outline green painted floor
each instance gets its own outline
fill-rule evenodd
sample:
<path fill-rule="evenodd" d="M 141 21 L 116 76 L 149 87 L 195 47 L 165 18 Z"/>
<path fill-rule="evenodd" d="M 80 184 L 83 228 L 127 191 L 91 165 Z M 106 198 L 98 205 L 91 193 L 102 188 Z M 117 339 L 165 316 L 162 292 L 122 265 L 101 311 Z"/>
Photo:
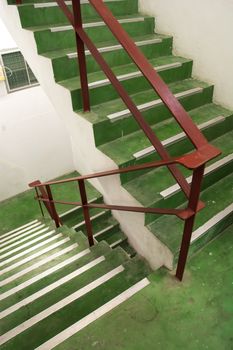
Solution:
<path fill-rule="evenodd" d="M 112 312 L 71 338 L 56 349 L 63 350 L 87 350 L 91 349 L 102 350 L 147 350 L 175 350 L 179 349 L 198 350 L 202 349 L 217 350 L 233 350 L 233 236 L 233 226 L 230 226 L 222 235 L 208 245 L 188 262 L 188 266 L 183 283 L 176 282 L 172 276 L 164 270 L 150 275 L 151 284 L 138 294 Z"/>

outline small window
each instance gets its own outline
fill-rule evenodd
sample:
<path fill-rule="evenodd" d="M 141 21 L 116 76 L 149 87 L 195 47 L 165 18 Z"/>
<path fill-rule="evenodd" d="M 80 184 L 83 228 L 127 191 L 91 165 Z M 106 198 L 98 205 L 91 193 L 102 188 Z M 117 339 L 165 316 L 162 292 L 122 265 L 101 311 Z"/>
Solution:
<path fill-rule="evenodd" d="M 27 63 L 24 58 L 20 51 L 12 51 L 14 52 L 9 52 L 1 54 L 4 71 L 6 79 L 7 90 L 10 92 L 16 91 L 24 88 L 33 86 L 38 85 L 38 82 L 32 71 Z"/>

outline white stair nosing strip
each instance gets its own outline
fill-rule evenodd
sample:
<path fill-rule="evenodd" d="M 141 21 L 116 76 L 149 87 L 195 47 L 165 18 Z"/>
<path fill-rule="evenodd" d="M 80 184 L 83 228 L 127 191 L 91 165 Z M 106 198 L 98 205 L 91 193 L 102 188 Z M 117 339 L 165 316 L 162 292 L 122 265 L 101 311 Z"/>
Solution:
<path fill-rule="evenodd" d="M 24 299 L 15 304 L 1 312 L 0 313 L 0 319 L 1 319 L 16 311 L 32 302 L 59 287 L 64 284 L 68 282 L 72 279 L 87 271 L 105 260 L 105 256 L 100 256 L 102 257 L 97 258 L 71 273 L 49 285 L 35 293 Z"/>
<path fill-rule="evenodd" d="M 127 18 L 118 20 L 119 23 L 121 24 L 130 23 L 141 22 L 145 21 L 145 18 L 143 17 L 137 17 L 133 18 Z M 67 31 L 74 29 L 72 25 L 64 25 L 66 26 L 52 27 L 51 26 L 50 31 L 53 33 Z M 85 29 L 89 28 L 93 28 L 97 27 L 104 26 L 106 25 L 104 21 L 99 21 L 97 22 L 83 23 L 83 28 Z"/>
<path fill-rule="evenodd" d="M 3 274 L 13 270 L 18 267 L 27 263 L 39 257 L 40 256 L 45 254 L 52 250 L 57 248 L 66 243 L 69 242 L 70 239 L 67 237 L 57 242 L 37 252 L 32 255 L 21 260 L 9 266 L 2 270 L 0 270 L 0 275 L 4 275 Z M 75 245 L 78 246 L 78 244 Z"/>
<path fill-rule="evenodd" d="M 192 243 L 202 236 L 204 234 L 210 229 L 225 218 L 230 214 L 233 213 L 233 203 L 227 207 L 214 216 L 204 224 L 195 230 L 192 234 L 191 243 Z"/>
<path fill-rule="evenodd" d="M 114 225 L 111 225 L 106 228 L 94 234 L 93 237 L 95 238 L 106 232 L 114 227 Z"/>
<path fill-rule="evenodd" d="M 13 281 L 18 278 L 19 278 L 28 273 L 56 259 L 61 256 L 70 252 L 76 248 L 77 248 L 78 244 L 77 243 L 73 243 L 75 244 L 69 246 L 64 249 L 57 252 L 34 264 L 12 275 L 11 276 L 0 281 L 0 287 L 5 285 Z"/>
<path fill-rule="evenodd" d="M 0 295 L 0 300 L 3 300 L 11 295 L 16 293 L 21 290 L 42 279 L 63 268 L 72 263 L 76 261 L 90 252 L 90 249 L 88 248 L 69 258 L 53 267 L 52 267 L 45 271 L 20 284 L 15 287 L 1 294 Z"/>
<path fill-rule="evenodd" d="M 225 117 L 221 116 L 217 116 L 219 117 L 213 118 L 213 119 L 198 125 L 196 126 L 200 129 L 198 130 L 204 130 L 209 127 L 225 121 Z M 165 146 L 169 146 L 179 141 L 180 141 L 186 137 L 186 134 L 183 132 L 180 133 L 175 135 L 167 139 L 162 141 L 162 145 Z M 155 150 L 153 146 L 150 146 L 146 148 L 133 154 L 133 156 L 135 159 L 139 159 L 144 157 L 145 156 L 155 152 Z"/>
<path fill-rule="evenodd" d="M 216 170 L 221 168 L 226 165 L 232 161 L 233 161 L 233 153 L 215 162 L 206 168 L 204 174 L 205 176 L 209 174 L 210 174 Z M 178 192 L 180 189 L 179 185 L 177 184 L 174 185 L 160 192 L 160 195 L 165 199 L 166 199 Z M 192 180 L 192 176 L 188 176 L 190 177 L 186 178 L 186 181 L 190 184 Z"/>
<path fill-rule="evenodd" d="M 30 236 L 26 235 L 27 236 L 22 238 L 22 235 L 19 240 L 16 241 L 15 240 L 17 239 L 15 237 L 14 240 L 15 242 L 5 242 L 3 246 L 2 244 L 0 247 L 0 254 L 5 251 L 14 247 L 35 237 L 44 232 L 48 231 L 51 228 L 47 227 L 46 227 L 41 230 L 33 230 L 35 231 L 31 234 L 30 232 Z"/>
<path fill-rule="evenodd" d="M 123 239 L 119 239 L 119 240 L 111 244 L 110 243 L 110 248 L 113 248 L 118 245 L 124 241 Z"/>
<path fill-rule="evenodd" d="M 77 206 L 67 211 L 62 213 L 60 216 L 59 214 L 60 218 L 61 218 L 77 210 L 82 208 L 81 206 Z M 90 200 L 89 203 L 91 203 L 95 202 L 98 198 L 94 198 Z"/>
<path fill-rule="evenodd" d="M 90 283 L 84 287 L 58 302 L 45 310 L 34 316 L 29 319 L 18 326 L 12 329 L 0 337 L 0 345 L 4 344 L 11 339 L 29 328 L 63 308 L 78 299 L 82 297 L 86 294 L 90 292 L 94 289 L 105 283 L 120 273 L 124 271 L 124 267 L 121 265 L 116 268 L 97 279 Z"/>
<path fill-rule="evenodd" d="M 59 238 L 62 237 L 62 233 L 55 235 L 44 241 L 39 243 L 36 245 L 16 255 L 5 260 L 1 262 L 0 263 L 0 267 L 1 267 L 23 256 L 28 254 L 37 249 L 53 241 L 54 240 Z M 68 239 L 69 241 L 69 238 Z"/>
<path fill-rule="evenodd" d="M 34 228 L 22 233 L 21 234 L 16 236 L 17 237 L 10 238 L 6 241 L 4 243 L 0 244 L 0 248 L 1 248 L 16 241 L 17 241 L 22 238 L 26 236 L 30 235 L 35 232 L 37 232 L 44 227 L 45 227 L 45 224 L 41 224 Z"/>
<path fill-rule="evenodd" d="M 90 324 L 106 314 L 124 302 L 137 293 L 150 284 L 150 282 L 146 277 L 144 279 L 138 282 L 108 302 L 80 320 L 74 324 L 50 339 L 46 342 L 35 349 L 36 350 L 50 350 L 54 348 L 63 342 L 83 329 Z"/>
<path fill-rule="evenodd" d="M 33 4 L 35 9 L 41 8 L 54 7 L 58 7 L 58 4 L 55 2 L 48 2 L 46 3 L 39 3 Z M 89 4 L 89 1 L 87 0 L 81 0 L 80 3 L 83 4 Z M 103 2 L 114 2 L 121 1 L 123 0 L 106 0 Z M 65 1 L 66 5 L 72 5 L 72 1 Z"/>
<path fill-rule="evenodd" d="M 3 259 L 26 248 L 32 245 L 33 244 L 38 242 L 45 238 L 49 237 L 50 236 L 55 233 L 55 230 L 50 230 L 52 231 L 47 232 L 44 234 L 19 246 L 5 253 L 0 255 L 0 259 Z M 7 249 L 8 251 L 8 246 Z M 5 251 L 5 248 L 4 249 Z"/>
<path fill-rule="evenodd" d="M 107 117 L 111 122 L 115 122 L 117 120 L 128 117 L 132 114 L 131 113 L 128 108 L 119 112 L 116 112 L 109 115 Z M 162 100 L 161 99 L 157 99 L 137 106 L 137 108 L 141 111 L 145 111 L 152 108 L 153 107 L 163 104 Z M 203 88 L 199 87 L 191 89 L 175 94 L 174 96 L 178 99 L 185 97 L 186 97 L 199 93 L 203 91 Z"/>
<path fill-rule="evenodd" d="M 34 220 L 37 222 L 33 222 L 33 224 L 30 223 L 30 225 L 28 224 L 22 226 L 14 230 L 0 236 L 0 243 L 4 242 L 4 241 L 13 237 L 19 234 L 28 230 L 32 227 L 32 228 L 38 225 L 39 225 L 43 224 L 37 220 Z"/>
<path fill-rule="evenodd" d="M 161 43 L 163 39 L 157 38 L 153 39 L 149 39 L 140 41 L 135 43 L 138 47 L 143 46 L 149 44 L 154 44 Z M 116 45 L 114 45 L 106 47 L 102 47 L 98 48 L 98 51 L 101 53 L 107 52 L 120 50 L 123 49 L 122 45 L 118 44 Z M 78 53 L 75 52 L 67 54 L 67 57 L 71 59 L 76 58 L 77 58 L 77 54 Z M 91 53 L 89 50 L 85 50 L 85 55 L 91 55 Z"/>
<path fill-rule="evenodd" d="M 103 211 L 91 217 L 90 218 L 91 221 L 105 214 L 106 212 L 107 211 Z M 72 227 L 74 229 L 76 229 L 83 226 L 84 224 L 85 226 L 85 221 L 82 221 L 82 222 Z"/>
<path fill-rule="evenodd" d="M 123 81 L 139 77 L 143 76 L 144 75 L 140 72 L 142 71 L 136 71 L 134 72 L 117 76 L 117 78 L 119 81 Z M 154 69 L 158 72 L 160 72 L 170 68 L 170 69 L 175 68 L 181 67 L 183 63 L 177 62 L 160 66 L 154 67 Z M 89 88 L 92 89 L 99 87 L 105 86 L 110 84 L 110 83 L 109 79 L 105 79 L 97 81 L 88 84 Z"/>

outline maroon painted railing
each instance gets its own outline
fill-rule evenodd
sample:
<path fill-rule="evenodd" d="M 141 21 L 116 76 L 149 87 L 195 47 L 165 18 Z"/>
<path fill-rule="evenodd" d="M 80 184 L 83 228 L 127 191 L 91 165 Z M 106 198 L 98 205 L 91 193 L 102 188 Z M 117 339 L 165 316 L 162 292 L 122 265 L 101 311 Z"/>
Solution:
<path fill-rule="evenodd" d="M 188 253 L 195 217 L 198 211 L 204 207 L 203 203 L 199 201 L 199 198 L 206 160 L 215 155 L 215 149 L 210 145 L 205 145 L 202 149 L 178 158 L 147 163 L 140 165 L 134 166 L 77 177 L 61 180 L 42 183 L 38 180 L 28 185 L 36 189 L 36 198 L 39 202 L 43 202 L 50 216 L 54 221 L 58 228 L 62 223 L 56 210 L 55 204 L 61 204 L 81 206 L 83 211 L 87 234 L 90 246 L 94 245 L 93 233 L 89 210 L 92 208 L 96 208 L 144 213 L 171 215 L 175 215 L 180 219 L 185 221 L 182 241 L 176 275 L 179 280 L 182 280 Z M 156 168 L 164 166 L 179 164 L 194 171 L 193 175 L 188 203 L 187 207 L 180 209 L 173 209 L 137 207 L 94 203 L 89 203 L 88 200 L 85 185 L 85 181 L 90 179 L 104 177 L 136 171 Z M 80 193 L 81 202 L 70 202 L 58 200 L 54 200 L 52 194 L 51 185 L 64 184 L 77 181 Z"/>
<path fill-rule="evenodd" d="M 82 205 L 90 245 L 94 244 L 92 229 L 89 213 L 89 208 L 102 208 L 116 210 L 132 211 L 159 214 L 175 215 L 185 221 L 183 236 L 176 275 L 181 280 L 183 276 L 186 261 L 196 214 L 204 205 L 199 199 L 204 171 L 206 163 L 217 156 L 221 153 L 218 149 L 208 143 L 208 142 L 180 103 L 172 93 L 168 87 L 122 27 L 102 0 L 89 0 L 90 3 L 138 68 L 183 130 L 196 149 L 193 153 L 175 159 L 171 159 L 169 154 L 160 141 L 135 104 L 113 72 L 95 45 L 83 29 L 80 0 L 72 0 L 72 12 L 68 7 L 64 0 L 56 0 L 58 5 L 65 15 L 73 27 L 75 32 L 78 62 L 82 93 L 83 108 L 84 112 L 91 111 L 85 51 L 86 46 L 122 99 L 141 129 L 162 159 L 161 161 L 149 163 L 143 165 L 137 166 L 79 177 L 71 179 L 41 184 L 39 181 L 29 184 L 41 193 L 36 198 L 45 205 L 50 215 L 58 226 L 62 223 L 56 211 L 55 203 Z M 97 177 L 107 176 L 145 169 L 160 167 L 166 165 L 189 201 L 186 209 L 174 209 L 142 208 L 101 204 L 89 204 L 86 194 L 85 185 L 85 180 Z M 81 203 L 75 202 L 71 203 L 53 200 L 50 185 L 54 184 L 70 182 L 71 181 L 78 181 L 79 188 L 82 200 Z M 191 187 L 181 172 L 177 167 L 177 163 L 193 170 L 193 178 Z M 17 0 L 18 5 L 23 0 Z"/>

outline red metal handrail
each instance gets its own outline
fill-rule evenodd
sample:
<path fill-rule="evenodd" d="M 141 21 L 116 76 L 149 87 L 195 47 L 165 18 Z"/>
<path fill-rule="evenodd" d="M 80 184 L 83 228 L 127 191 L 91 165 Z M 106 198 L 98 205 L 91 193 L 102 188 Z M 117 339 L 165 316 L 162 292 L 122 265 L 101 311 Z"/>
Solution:
<path fill-rule="evenodd" d="M 125 50 L 166 106 L 185 133 L 196 149 L 196 151 L 178 158 L 171 159 L 169 154 L 153 131 L 151 127 L 145 120 L 142 114 L 126 91 L 92 41 L 83 29 L 80 0 L 72 0 L 72 5 L 73 11 L 70 10 L 64 0 L 55 0 L 73 27 L 75 32 L 82 96 L 84 112 L 90 111 L 90 102 L 85 51 L 85 45 L 88 49 L 118 93 L 121 98 L 148 139 L 162 159 L 161 161 L 148 163 L 139 166 L 135 166 L 109 171 L 63 180 L 44 183 L 37 181 L 30 184 L 30 187 L 34 187 L 37 192 L 36 199 L 44 204 L 57 227 L 62 224 L 55 207 L 55 203 L 61 203 L 69 205 L 79 205 L 82 207 L 90 246 L 94 244 L 92 228 L 89 211 L 90 208 L 101 208 L 113 210 L 133 211 L 158 214 L 175 215 L 185 221 L 184 229 L 176 275 L 178 279 L 182 280 L 188 253 L 196 213 L 203 208 L 203 203 L 199 201 L 202 180 L 206 163 L 217 156 L 221 153 L 218 149 L 208 143 L 208 142 L 181 104 L 169 89 L 165 83 L 123 28 L 102 0 L 89 0 L 90 3 Z M 135 207 L 101 204 L 89 204 L 86 193 L 85 184 L 85 180 L 100 177 L 108 176 L 141 170 L 160 167 L 166 165 L 188 199 L 188 206 L 184 209 L 166 209 Z M 74 181 L 78 182 L 81 199 L 81 203 L 77 202 L 56 201 L 53 198 L 50 186 Z M 191 187 L 181 172 L 177 167 L 177 163 L 193 170 L 193 175 Z M 16 0 L 18 5 L 23 0 Z"/>
<path fill-rule="evenodd" d="M 90 218 L 89 209 L 94 208 L 135 212 L 156 214 L 175 215 L 179 218 L 185 221 L 184 231 L 176 275 L 178 279 L 182 280 L 188 253 L 193 227 L 195 217 L 198 211 L 204 207 L 203 203 L 199 201 L 199 198 L 206 160 L 205 154 L 206 152 L 210 154 L 216 150 L 210 146 L 208 150 L 196 151 L 190 154 L 180 157 L 172 159 L 152 162 L 140 165 L 127 167 L 128 168 L 118 169 L 92 174 L 70 178 L 62 180 L 52 181 L 42 183 L 38 180 L 29 184 L 29 186 L 36 189 L 36 198 L 39 202 L 43 202 L 47 209 L 51 217 L 55 222 L 56 226 L 59 227 L 62 223 L 56 210 L 55 204 L 64 204 L 82 206 L 84 217 L 89 243 L 91 247 L 94 243 L 92 226 Z M 90 179 L 116 175 L 119 174 L 171 165 L 172 164 L 179 164 L 185 167 L 193 170 L 193 176 L 188 204 L 186 208 L 180 209 L 171 209 L 138 207 L 92 203 L 88 203 L 88 201 L 85 186 L 85 181 Z M 81 199 L 81 202 L 70 202 L 58 200 L 54 200 L 52 194 L 50 185 L 56 185 L 69 183 L 70 182 L 78 182 Z"/>

